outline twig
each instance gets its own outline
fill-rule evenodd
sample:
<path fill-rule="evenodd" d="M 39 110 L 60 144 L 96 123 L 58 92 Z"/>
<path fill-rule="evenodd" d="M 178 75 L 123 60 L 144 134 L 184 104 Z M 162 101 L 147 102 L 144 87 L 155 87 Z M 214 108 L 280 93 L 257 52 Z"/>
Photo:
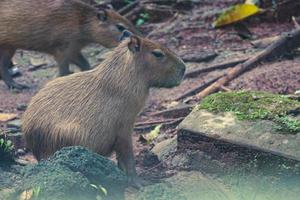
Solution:
<path fill-rule="evenodd" d="M 255 66 L 260 62 L 271 58 L 275 58 L 289 50 L 292 50 L 300 46 L 300 29 L 297 29 L 292 31 L 288 34 L 282 36 L 276 41 L 271 45 L 264 50 L 253 57 L 249 59 L 245 62 L 228 71 L 228 73 L 227 74 L 195 96 L 197 99 L 201 99 L 206 96 L 219 90 L 221 86 L 225 85 L 232 80 L 243 73 L 251 69 Z"/>
<path fill-rule="evenodd" d="M 183 56 L 182 59 L 184 62 L 207 62 L 211 60 L 212 60 L 218 56 L 219 55 L 215 52 L 208 54 L 204 56 L 199 55 L 195 56 L 196 55 L 188 56 Z"/>
<path fill-rule="evenodd" d="M 193 105 L 184 105 L 184 106 L 177 108 L 173 108 L 161 111 L 160 111 L 150 114 L 150 116 L 154 116 L 171 117 L 183 117 L 190 113 L 191 109 L 192 111 Z"/>
<path fill-rule="evenodd" d="M 137 15 L 143 8 L 141 6 L 137 6 L 139 7 L 136 7 L 129 12 L 124 15 L 125 17 L 129 19 L 133 16 Z"/>
<path fill-rule="evenodd" d="M 135 127 L 149 125 L 160 124 L 174 121 L 174 119 L 164 119 L 160 120 L 156 120 L 152 121 L 140 122 L 135 123 Z"/>
<path fill-rule="evenodd" d="M 252 41 L 251 44 L 253 46 L 256 48 L 258 48 L 263 49 L 267 47 L 275 41 L 279 39 L 277 38 L 280 38 L 280 36 L 271 36 L 273 37 L 269 37 L 265 38 Z"/>
<path fill-rule="evenodd" d="M 176 126 L 185 118 L 183 117 L 178 117 L 180 118 L 171 119 L 173 120 L 166 122 L 162 123 L 158 123 L 161 124 L 162 124 L 161 130 L 162 129 L 170 128 L 172 126 Z M 151 125 L 139 126 L 134 128 L 134 131 L 137 132 L 141 133 L 153 130 L 158 124 L 152 124 Z"/>
<path fill-rule="evenodd" d="M 295 27 L 298 29 L 300 28 L 300 26 L 295 17 L 293 15 L 292 20 L 293 22 Z"/>
<path fill-rule="evenodd" d="M 196 87 L 189 90 L 183 94 L 174 99 L 174 101 L 178 101 L 190 96 L 194 95 L 198 93 L 216 81 L 221 77 L 223 76 L 223 75 L 221 76 L 216 77 L 218 78 L 214 78 L 207 82 L 204 82 L 206 83 L 199 85 L 201 86 L 196 86 Z"/>
<path fill-rule="evenodd" d="M 213 71 L 218 70 L 229 68 L 246 61 L 249 58 L 243 58 L 238 60 L 226 62 L 214 65 L 206 68 L 202 68 L 194 70 L 185 74 L 185 78 L 192 78 L 197 76 L 202 73 L 205 73 Z"/>
<path fill-rule="evenodd" d="M 220 86 L 220 89 L 226 92 L 230 92 L 233 91 L 229 88 L 224 86 Z"/>
<path fill-rule="evenodd" d="M 125 6 L 119 10 L 117 11 L 122 15 L 124 15 L 136 7 L 140 2 L 140 0 L 136 0 L 132 2 Z"/>

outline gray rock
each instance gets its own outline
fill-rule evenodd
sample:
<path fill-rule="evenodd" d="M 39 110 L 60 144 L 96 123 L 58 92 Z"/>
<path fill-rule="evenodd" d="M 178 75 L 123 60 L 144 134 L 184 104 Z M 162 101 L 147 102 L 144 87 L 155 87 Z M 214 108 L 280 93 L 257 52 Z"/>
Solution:
<path fill-rule="evenodd" d="M 147 186 L 140 191 L 135 199 L 140 200 L 201 200 L 226 200 L 233 199 L 232 195 L 226 188 L 223 184 L 204 175 L 200 172 L 194 171 L 188 172 L 180 172 L 170 178 L 166 179 L 163 183 Z"/>
<path fill-rule="evenodd" d="M 216 114 L 205 110 L 194 109 L 190 115 L 184 119 L 179 126 L 180 131 L 179 138 L 189 137 L 206 139 L 208 138 L 213 141 L 234 145 L 269 153 L 300 161 L 300 134 L 281 134 L 276 131 L 276 125 L 274 122 L 266 120 L 258 120 L 254 121 L 238 120 L 234 114 L 230 112 Z"/>
<path fill-rule="evenodd" d="M 159 160 L 162 161 L 171 153 L 176 151 L 177 147 L 177 136 L 174 137 L 169 139 L 167 139 L 162 141 L 156 144 L 155 145 L 151 150 L 153 153 L 157 155 Z"/>

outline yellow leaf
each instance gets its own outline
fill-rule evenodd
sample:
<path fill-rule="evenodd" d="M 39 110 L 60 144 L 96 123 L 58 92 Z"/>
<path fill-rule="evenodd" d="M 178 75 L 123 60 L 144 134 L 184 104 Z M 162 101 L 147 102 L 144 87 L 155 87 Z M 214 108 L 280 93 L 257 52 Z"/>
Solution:
<path fill-rule="evenodd" d="M 17 116 L 17 114 L 9 113 L 0 113 L 0 122 L 5 122 L 15 119 Z"/>
<path fill-rule="evenodd" d="M 234 6 L 233 6 L 224 11 L 213 23 L 213 27 L 218 27 L 230 24 L 244 19 L 255 14 L 256 14 L 262 10 L 255 5 L 251 4 L 239 4 Z"/>
<path fill-rule="evenodd" d="M 153 130 L 149 133 L 144 136 L 143 137 L 143 138 L 148 144 L 154 140 L 159 134 L 160 133 L 160 129 L 162 126 L 163 125 L 159 125 L 155 127 L 154 130 Z"/>
<path fill-rule="evenodd" d="M 107 196 L 107 192 L 108 193 L 106 189 L 100 185 L 101 186 L 99 186 L 101 191 L 102 191 L 105 196 Z"/>
<path fill-rule="evenodd" d="M 22 192 L 19 200 L 28 200 L 32 199 L 33 195 L 33 190 L 31 189 L 29 190 L 27 190 Z"/>
<path fill-rule="evenodd" d="M 38 57 L 30 57 L 30 61 L 31 65 L 36 66 L 46 65 L 47 64 L 46 60 L 44 56 L 40 56 Z"/>

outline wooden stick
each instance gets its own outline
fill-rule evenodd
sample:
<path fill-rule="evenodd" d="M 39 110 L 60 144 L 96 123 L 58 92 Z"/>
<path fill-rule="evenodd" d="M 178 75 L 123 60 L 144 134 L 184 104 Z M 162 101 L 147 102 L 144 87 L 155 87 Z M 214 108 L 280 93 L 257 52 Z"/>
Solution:
<path fill-rule="evenodd" d="M 181 118 L 177 118 L 170 120 L 172 121 L 162 123 L 158 123 L 162 125 L 161 129 L 164 129 L 169 128 L 173 126 L 177 126 L 184 118 L 185 117 L 179 117 Z M 153 130 L 158 124 L 153 124 L 152 125 L 148 125 L 142 126 L 134 127 L 134 131 L 137 132 L 141 133 Z"/>
<path fill-rule="evenodd" d="M 232 90 L 230 88 L 223 86 L 221 86 L 220 89 L 226 92 L 231 92 Z"/>
<path fill-rule="evenodd" d="M 174 121 L 174 119 L 163 119 L 161 120 L 147 121 L 143 122 L 139 122 L 135 123 L 135 127 L 148 125 L 159 124 L 169 122 Z"/>
<path fill-rule="evenodd" d="M 300 46 L 300 29 L 295 29 L 297 30 L 294 30 L 289 33 L 282 36 L 276 41 L 271 45 L 261 52 L 259 53 L 255 56 L 249 59 L 245 62 L 228 71 L 228 73 L 217 81 L 196 95 L 196 99 L 201 99 L 206 96 L 219 90 L 221 86 L 226 85 L 227 83 L 243 73 L 251 69 L 255 66 L 260 62 L 271 58 L 277 57 L 281 55 L 287 51 L 292 50 Z"/>
<path fill-rule="evenodd" d="M 190 113 L 190 112 L 194 106 L 195 105 L 184 105 L 184 106 L 177 108 L 173 108 L 161 111 L 160 111 L 150 114 L 150 116 L 154 116 L 171 117 L 181 117 L 185 116 Z"/>
<path fill-rule="evenodd" d="M 225 69 L 227 68 L 234 67 L 236 65 L 246 61 L 249 58 L 242 58 L 237 60 L 226 62 L 225 62 L 218 64 L 205 68 L 196 69 L 192 71 L 185 74 L 185 78 L 192 78 L 198 76 L 200 74 L 210 72 L 217 70 Z"/>
<path fill-rule="evenodd" d="M 292 19 L 293 22 L 295 27 L 298 29 L 300 28 L 300 26 L 296 18 L 293 16 Z M 299 19 L 300 19 L 300 18 L 299 17 Z"/>
<path fill-rule="evenodd" d="M 198 93 L 216 81 L 223 76 L 223 75 L 221 76 L 216 77 L 218 78 L 214 78 L 207 82 L 205 82 L 205 83 L 198 86 L 195 86 L 197 87 L 191 89 L 174 99 L 174 101 L 178 101 L 190 96 L 194 95 Z"/>
<path fill-rule="evenodd" d="M 124 15 L 133 9 L 140 3 L 139 0 L 136 0 L 132 2 L 125 6 L 119 10 L 117 11 L 122 15 Z"/>

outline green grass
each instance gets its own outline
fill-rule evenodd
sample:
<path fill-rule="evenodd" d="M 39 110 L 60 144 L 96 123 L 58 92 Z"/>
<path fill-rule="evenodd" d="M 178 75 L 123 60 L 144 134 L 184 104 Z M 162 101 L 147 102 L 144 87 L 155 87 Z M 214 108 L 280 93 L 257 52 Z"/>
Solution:
<path fill-rule="evenodd" d="M 291 118 L 288 116 L 288 112 L 296 109 L 300 107 L 300 102 L 296 100 L 291 99 L 285 96 L 264 92 L 258 92 L 240 91 L 238 92 L 222 92 L 213 94 L 205 98 L 201 102 L 198 106 L 198 109 L 205 109 L 212 112 L 232 112 L 236 115 L 239 120 L 252 120 L 267 119 L 275 122 L 278 126 L 278 131 L 283 131 L 289 133 L 296 133 L 300 132 L 300 120 Z"/>

